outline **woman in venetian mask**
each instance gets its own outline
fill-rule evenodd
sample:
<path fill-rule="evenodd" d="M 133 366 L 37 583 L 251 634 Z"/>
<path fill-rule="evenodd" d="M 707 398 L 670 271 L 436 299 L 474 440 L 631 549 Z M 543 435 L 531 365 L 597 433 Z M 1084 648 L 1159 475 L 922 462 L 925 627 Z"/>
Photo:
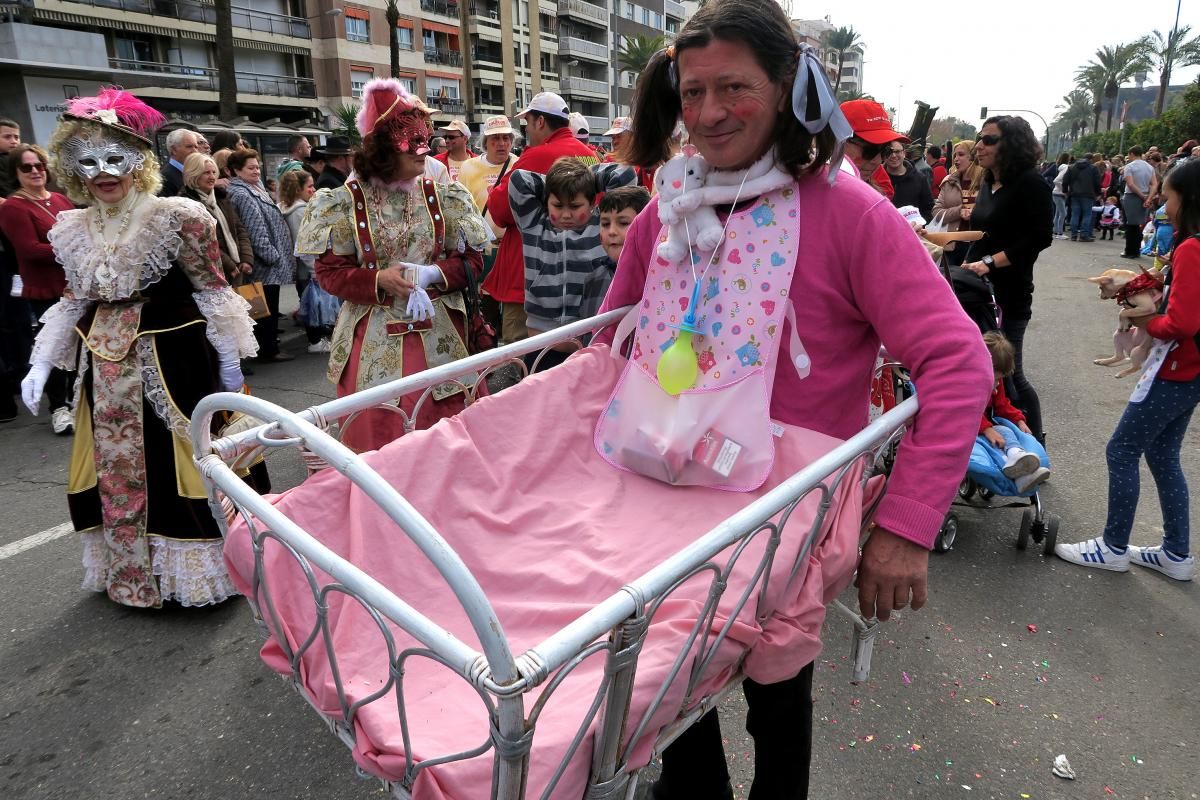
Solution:
<path fill-rule="evenodd" d="M 22 389 L 23 400 L 35 414 L 51 368 L 77 370 L 74 444 L 68 486 L 71 519 L 82 540 L 86 590 L 106 591 L 110 599 L 128 606 L 159 607 L 166 600 L 194 606 L 219 602 L 236 593 L 223 565 L 221 535 L 207 504 L 204 486 L 194 465 L 188 435 L 189 418 L 197 402 L 211 391 L 242 389 L 239 359 L 257 352 L 247 303 L 230 288 L 223 273 L 213 219 L 200 204 L 185 198 L 158 198 L 159 169 L 148 138 L 163 117 L 132 95 L 107 88 L 95 97 L 72 99 L 48 147 L 58 183 L 84 209 L 63 211 L 48 237 L 67 276 L 63 298 L 46 312 Z"/>
<path fill-rule="evenodd" d="M 364 142 L 354 157 L 354 172 L 342 187 L 321 190 L 311 199 L 297 238 L 296 253 L 317 255 L 316 273 L 322 287 L 343 301 L 334 332 L 328 373 L 340 396 L 467 356 L 468 332 L 464 296 L 468 270 L 478 279 L 488 232 L 470 194 L 459 184 L 442 185 L 423 177 L 431 130 L 429 111 L 396 80 L 373 80 L 366 85 L 357 123 Z M 358 451 L 376 449 L 404 433 L 404 418 L 384 410 L 371 410 L 358 417 L 341 432 L 344 443 Z M 421 429 L 464 408 L 465 392 L 459 384 L 442 384 L 416 407 L 420 394 L 400 399 L 399 408 Z"/>

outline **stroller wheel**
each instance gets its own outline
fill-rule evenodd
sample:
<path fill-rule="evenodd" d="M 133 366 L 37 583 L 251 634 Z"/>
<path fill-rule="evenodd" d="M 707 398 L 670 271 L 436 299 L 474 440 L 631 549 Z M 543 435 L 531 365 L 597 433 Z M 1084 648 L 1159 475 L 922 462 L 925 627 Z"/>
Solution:
<path fill-rule="evenodd" d="M 979 488 L 975 482 L 969 477 L 964 477 L 958 488 L 958 494 L 962 500 L 969 501 L 975 495 Z"/>
<path fill-rule="evenodd" d="M 979 495 L 981 499 L 985 501 L 989 501 L 995 497 L 995 493 L 989 489 L 983 487 L 979 487 Z"/>
<path fill-rule="evenodd" d="M 1026 508 L 1023 512 L 1016 545 L 1018 550 L 1023 550 L 1027 549 L 1028 544 L 1035 516 L 1035 512 L 1033 508 Z"/>
<path fill-rule="evenodd" d="M 934 545 L 934 551 L 940 553 L 946 553 L 952 549 L 957 535 L 957 518 L 953 515 L 948 515 L 944 521 L 937 535 Z"/>
<path fill-rule="evenodd" d="M 1049 556 L 1054 553 L 1060 521 L 1059 517 L 1053 514 L 1047 514 L 1045 518 L 1045 537 L 1043 547 L 1043 551 L 1044 555 Z"/>

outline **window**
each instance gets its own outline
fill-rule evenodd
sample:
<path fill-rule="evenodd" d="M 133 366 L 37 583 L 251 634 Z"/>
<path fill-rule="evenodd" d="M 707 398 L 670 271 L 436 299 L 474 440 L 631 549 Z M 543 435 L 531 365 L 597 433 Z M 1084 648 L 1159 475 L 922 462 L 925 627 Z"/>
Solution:
<path fill-rule="evenodd" d="M 351 16 L 351 9 L 347 9 L 345 18 L 346 32 L 347 39 L 351 41 L 364 42 L 369 42 L 369 20 L 363 16 Z"/>
<path fill-rule="evenodd" d="M 136 38 L 116 37 L 114 42 L 117 58 L 124 61 L 154 62 L 152 43 L 146 38 Z"/>
<path fill-rule="evenodd" d="M 643 7 L 639 7 L 638 10 L 640 13 L 640 20 L 643 25 L 649 26 L 651 23 L 651 11 L 647 8 Z"/>
<path fill-rule="evenodd" d="M 653 26 L 657 29 L 663 29 L 663 15 L 656 11 L 652 12 Z"/>
<path fill-rule="evenodd" d="M 668 18 L 665 25 L 665 29 L 668 34 L 677 35 L 679 31 L 679 22 L 676 20 Z"/>
<path fill-rule="evenodd" d="M 351 84 L 351 96 L 356 99 L 361 99 L 363 94 L 363 89 L 366 83 L 372 79 L 373 75 L 373 71 L 365 68 L 356 68 L 352 67 L 350 72 Z"/>
<path fill-rule="evenodd" d="M 414 40 L 412 28 L 401 27 L 397 29 L 399 47 L 402 49 L 412 50 L 414 46 Z"/>
<path fill-rule="evenodd" d="M 631 20 L 635 18 L 634 10 L 635 6 L 632 2 L 623 2 L 622 9 L 623 7 L 623 16 Z"/>
<path fill-rule="evenodd" d="M 408 77 L 402 76 L 397 78 L 405 90 L 411 94 L 416 94 L 417 90 L 416 80 L 415 77 Z"/>
<path fill-rule="evenodd" d="M 624 85 L 627 87 L 632 88 L 635 86 L 636 78 L 636 73 L 628 71 L 624 72 L 625 80 Z"/>
<path fill-rule="evenodd" d="M 435 33 L 428 29 L 423 29 L 423 40 L 424 48 L 428 50 L 431 49 L 436 49 L 436 42 Z"/>
<path fill-rule="evenodd" d="M 460 97 L 460 88 L 458 80 L 454 79 L 446 79 L 427 75 L 426 80 L 428 93 L 430 97 L 439 97 L 456 100 Z"/>

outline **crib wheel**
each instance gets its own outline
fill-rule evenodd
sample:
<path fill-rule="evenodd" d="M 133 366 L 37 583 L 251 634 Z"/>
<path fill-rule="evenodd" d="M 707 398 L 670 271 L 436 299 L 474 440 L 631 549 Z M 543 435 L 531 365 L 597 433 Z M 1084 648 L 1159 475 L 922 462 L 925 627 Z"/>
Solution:
<path fill-rule="evenodd" d="M 1054 553 L 1060 521 L 1059 517 L 1053 514 L 1047 514 L 1045 520 L 1045 537 L 1043 547 L 1043 551 L 1044 555 L 1049 556 Z"/>
<path fill-rule="evenodd" d="M 979 491 L 980 498 L 985 501 L 989 501 L 996 495 L 991 490 L 980 486 Z"/>
<path fill-rule="evenodd" d="M 934 551 L 940 553 L 946 553 L 952 549 L 957 535 L 957 518 L 953 515 L 948 515 L 944 521 L 937 535 L 934 545 Z"/>
<path fill-rule="evenodd" d="M 958 494 L 963 501 L 969 501 L 975 495 L 978 488 L 974 481 L 969 477 L 964 477 L 958 488 Z"/>
<path fill-rule="evenodd" d="M 1020 527 L 1016 544 L 1017 550 L 1025 550 L 1028 545 L 1035 516 L 1035 510 L 1031 506 L 1023 511 Z"/>

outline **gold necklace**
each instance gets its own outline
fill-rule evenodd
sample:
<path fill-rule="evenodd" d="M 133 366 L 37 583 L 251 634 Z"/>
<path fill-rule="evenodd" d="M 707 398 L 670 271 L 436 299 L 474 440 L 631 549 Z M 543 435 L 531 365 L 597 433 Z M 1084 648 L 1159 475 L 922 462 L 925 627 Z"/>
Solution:
<path fill-rule="evenodd" d="M 125 211 L 115 236 L 111 242 L 106 238 L 106 221 L 99 206 L 96 207 L 96 225 L 98 234 L 105 253 L 110 256 L 115 252 L 123 235 L 130 225 L 137 203 L 135 199 Z M 109 218 L 115 217 L 114 210 L 120 213 L 120 205 L 103 208 Z"/>
<path fill-rule="evenodd" d="M 384 210 L 387 199 L 391 192 L 369 184 L 369 196 L 375 211 L 379 237 L 375 247 L 382 251 L 385 263 L 389 262 L 399 253 L 406 253 L 416 237 L 412 224 L 413 214 L 412 202 L 416 191 L 405 193 L 405 198 L 401 213 L 401 219 L 396 223 L 386 217 Z"/>

